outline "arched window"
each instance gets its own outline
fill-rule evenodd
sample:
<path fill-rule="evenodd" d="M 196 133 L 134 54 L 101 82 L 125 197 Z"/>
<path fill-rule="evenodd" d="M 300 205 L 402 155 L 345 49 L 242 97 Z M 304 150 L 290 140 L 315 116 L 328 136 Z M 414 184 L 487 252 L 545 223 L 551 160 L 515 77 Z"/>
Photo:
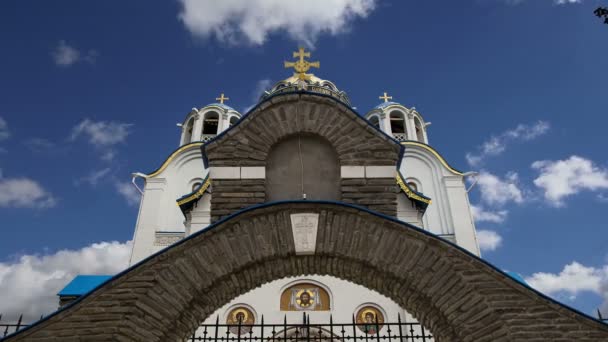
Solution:
<path fill-rule="evenodd" d="M 399 141 L 403 141 L 407 140 L 405 118 L 403 114 L 394 110 L 390 115 L 391 129 L 393 135 L 395 139 Z"/>
<path fill-rule="evenodd" d="M 218 131 L 218 127 L 219 117 L 218 113 L 214 112 L 210 112 L 205 115 L 203 123 L 203 135 L 216 135 Z"/>
<path fill-rule="evenodd" d="M 269 151 L 266 166 L 266 201 L 293 200 L 302 200 L 306 194 L 306 199 L 313 200 L 341 200 L 340 169 L 340 163 L 336 152 L 331 144 L 320 136 L 309 134 L 302 134 L 288 137 L 274 144 Z"/>
<path fill-rule="evenodd" d="M 202 183 L 200 182 L 195 182 L 192 186 L 192 187 L 191 191 L 193 192 L 200 187 Z"/>
<path fill-rule="evenodd" d="M 233 126 L 238 121 L 238 117 L 236 116 L 232 116 L 231 118 L 230 116 L 229 122 L 229 126 Z"/>
<path fill-rule="evenodd" d="M 423 129 L 422 125 L 420 121 L 417 117 L 415 117 L 414 122 L 415 122 L 415 126 L 416 138 L 419 142 L 425 142 L 424 140 Z"/>
<path fill-rule="evenodd" d="M 379 129 L 380 129 L 380 124 L 378 116 L 375 115 L 371 117 L 370 120 L 369 120 L 372 125 Z"/>
<path fill-rule="evenodd" d="M 330 311 L 331 306 L 329 293 L 322 287 L 316 284 L 303 282 L 291 286 L 283 291 L 280 298 L 280 311 Z"/>
<path fill-rule="evenodd" d="M 411 189 L 414 191 L 418 192 L 418 188 L 416 184 L 416 183 L 409 181 L 411 182 L 407 182 L 407 184 L 410 188 Z"/>
<path fill-rule="evenodd" d="M 184 141 L 183 139 L 184 144 L 187 144 L 193 141 L 192 136 L 194 125 L 194 118 L 191 118 L 186 125 L 186 126 L 184 129 Z"/>

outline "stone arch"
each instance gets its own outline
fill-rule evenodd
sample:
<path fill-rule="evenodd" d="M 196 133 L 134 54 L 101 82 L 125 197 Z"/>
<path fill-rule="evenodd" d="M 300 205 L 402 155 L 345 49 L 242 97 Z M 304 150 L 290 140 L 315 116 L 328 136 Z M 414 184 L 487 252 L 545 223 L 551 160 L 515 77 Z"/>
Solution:
<path fill-rule="evenodd" d="M 304 93 L 284 93 L 266 98 L 235 124 L 202 147 L 204 156 L 205 166 L 265 166 L 270 149 L 274 144 L 287 137 L 299 133 L 315 133 L 330 142 L 336 151 L 341 165 L 397 165 L 403 147 L 386 134 L 376 129 L 364 118 L 359 115 L 350 108 L 330 97 L 303 92 Z"/>
<path fill-rule="evenodd" d="M 608 339 L 608 326 L 551 300 L 517 281 L 457 246 L 405 223 L 350 205 L 320 201 L 293 201 L 258 206 L 240 212 L 161 251 L 109 280 L 89 294 L 54 314 L 6 339 L 10 341 L 88 340 L 107 341 L 183 341 L 210 314 L 237 296 L 270 281 L 284 277 L 315 274 L 331 275 L 365 286 L 390 298 L 411 313 L 432 332 L 436 341 L 495 342 L 540 340 L 597 341 Z M 315 254 L 299 255 L 295 249 L 290 218 L 292 213 L 315 213 L 319 215 Z"/>
<path fill-rule="evenodd" d="M 336 152 L 330 142 L 315 134 L 297 134 L 288 137 L 274 144 L 269 151 L 266 166 L 266 201 L 310 199 L 315 200 L 337 200 L 341 199 L 340 174 L 340 163 Z"/>

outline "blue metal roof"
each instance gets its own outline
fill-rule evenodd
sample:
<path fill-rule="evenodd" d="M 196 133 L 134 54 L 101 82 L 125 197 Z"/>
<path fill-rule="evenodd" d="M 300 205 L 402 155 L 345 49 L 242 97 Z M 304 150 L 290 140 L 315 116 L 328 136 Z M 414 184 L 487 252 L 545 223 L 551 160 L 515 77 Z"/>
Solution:
<path fill-rule="evenodd" d="M 112 277 L 111 275 L 77 275 L 74 279 L 63 288 L 58 294 L 60 296 L 80 296 L 88 293 L 104 282 Z"/>
<path fill-rule="evenodd" d="M 218 103 L 212 103 L 204 107 L 211 106 L 217 106 L 223 108 L 227 110 L 234 110 L 233 108 L 224 104 Z"/>
<path fill-rule="evenodd" d="M 529 285 L 527 283 L 521 275 L 515 272 L 509 271 L 505 271 L 505 275 L 506 274 L 517 281 L 527 286 Z"/>
<path fill-rule="evenodd" d="M 379 109 L 384 108 L 391 105 L 399 104 L 399 103 L 388 101 L 390 102 L 384 102 L 380 104 L 373 108 L 375 109 Z"/>

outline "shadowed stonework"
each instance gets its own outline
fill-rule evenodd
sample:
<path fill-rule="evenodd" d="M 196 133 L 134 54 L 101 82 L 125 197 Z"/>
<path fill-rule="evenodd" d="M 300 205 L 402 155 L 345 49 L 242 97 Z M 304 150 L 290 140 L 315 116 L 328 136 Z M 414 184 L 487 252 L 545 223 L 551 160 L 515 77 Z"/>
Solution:
<path fill-rule="evenodd" d="M 514 280 L 476 257 L 441 239 L 402 223 L 358 208 L 341 204 L 308 201 L 272 204 L 250 209 L 197 233 L 133 267 L 59 313 L 7 339 L 15 341 L 184 341 L 205 318 L 233 298 L 273 280 L 289 276 L 310 275 L 330 275 L 362 285 L 389 297 L 415 316 L 439 342 L 474 341 L 608 341 L 608 326 L 556 303 Z M 318 229 L 314 255 L 297 255 L 290 216 L 295 213 L 318 214 Z"/>

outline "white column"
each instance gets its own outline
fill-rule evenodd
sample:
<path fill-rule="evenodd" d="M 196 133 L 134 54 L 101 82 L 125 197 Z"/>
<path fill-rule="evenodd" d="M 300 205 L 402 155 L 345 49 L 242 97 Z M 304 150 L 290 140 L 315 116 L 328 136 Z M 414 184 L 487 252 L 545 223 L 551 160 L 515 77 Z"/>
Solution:
<path fill-rule="evenodd" d="M 151 254 L 154 250 L 155 233 L 159 228 L 159 214 L 162 208 L 162 200 L 166 182 L 165 178 L 151 178 L 146 180 L 143 198 L 141 202 L 140 208 L 133 239 L 133 244 L 130 265 L 137 263 Z"/>
<path fill-rule="evenodd" d="M 192 136 L 192 141 L 199 141 L 201 140 L 202 132 L 203 119 L 203 115 L 199 114 L 196 114 L 194 118 L 196 118 L 195 119 Z"/>
<path fill-rule="evenodd" d="M 477 243 L 474 223 L 467 194 L 462 176 L 448 176 L 443 179 L 445 186 L 447 198 L 449 205 L 449 212 L 451 213 L 456 243 L 470 252 L 476 255 L 480 255 L 479 248 Z"/>
<path fill-rule="evenodd" d="M 406 128 L 408 136 L 408 140 L 417 140 L 417 138 L 415 128 L 415 119 L 414 121 L 415 116 L 412 112 L 406 114 L 406 122 L 407 128 Z"/>

